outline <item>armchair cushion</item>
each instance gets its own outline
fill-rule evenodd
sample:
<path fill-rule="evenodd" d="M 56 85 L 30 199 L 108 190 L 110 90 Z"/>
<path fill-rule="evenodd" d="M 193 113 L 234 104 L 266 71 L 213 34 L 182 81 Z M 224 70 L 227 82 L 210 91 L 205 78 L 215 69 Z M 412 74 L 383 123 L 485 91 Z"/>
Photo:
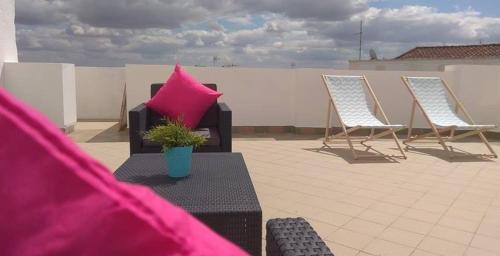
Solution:
<path fill-rule="evenodd" d="M 204 86 L 194 78 L 182 69 L 181 65 L 176 65 L 173 73 L 167 81 L 150 101 L 146 103 L 147 107 L 171 119 L 182 119 L 182 120 L 186 126 L 193 129 L 197 127 L 201 119 L 205 113 L 217 100 L 222 94 L 216 91 L 214 91 Z"/>
<path fill-rule="evenodd" d="M 212 104 L 214 105 L 210 106 L 201 119 L 198 125 L 198 129 L 199 128 L 216 127 L 218 123 L 217 123 L 219 118 L 218 116 L 219 112 L 218 108 L 218 104 Z"/>

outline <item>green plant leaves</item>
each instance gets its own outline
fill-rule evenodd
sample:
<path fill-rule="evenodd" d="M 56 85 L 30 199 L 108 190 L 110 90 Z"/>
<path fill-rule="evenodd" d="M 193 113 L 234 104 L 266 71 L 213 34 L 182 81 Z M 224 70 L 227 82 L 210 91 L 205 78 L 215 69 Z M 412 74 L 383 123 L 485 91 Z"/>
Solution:
<path fill-rule="evenodd" d="M 190 129 L 186 127 L 179 121 L 172 121 L 163 125 L 159 125 L 154 127 L 148 131 L 144 134 L 144 138 L 154 142 L 160 143 L 163 147 L 163 151 L 170 149 L 168 148 L 190 146 L 197 147 L 206 142 L 206 138 L 200 135 L 193 133 Z"/>

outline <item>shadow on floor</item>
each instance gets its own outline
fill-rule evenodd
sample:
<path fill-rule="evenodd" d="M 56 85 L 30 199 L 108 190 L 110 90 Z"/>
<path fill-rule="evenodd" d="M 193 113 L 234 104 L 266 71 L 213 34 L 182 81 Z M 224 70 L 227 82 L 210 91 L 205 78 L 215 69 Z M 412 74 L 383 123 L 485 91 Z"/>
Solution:
<path fill-rule="evenodd" d="M 364 150 L 355 149 L 356 154 L 359 156 L 367 156 L 355 160 L 350 149 L 349 148 L 335 147 L 330 147 L 324 146 L 320 148 L 305 148 L 303 149 L 312 152 L 334 156 L 342 158 L 347 162 L 351 164 L 362 164 L 385 163 L 399 163 L 398 158 L 400 157 L 384 156 L 380 153 L 382 152 L 377 151 L 372 148 L 368 147 Z"/>
<path fill-rule="evenodd" d="M 111 127 L 99 133 L 88 140 L 85 142 L 90 143 L 94 143 L 113 142 L 129 142 L 128 129 L 127 129 L 120 131 L 119 128 L 119 124 L 117 123 Z"/>
<path fill-rule="evenodd" d="M 411 146 L 407 146 L 406 149 L 408 152 L 435 157 L 449 162 L 493 162 L 493 160 L 484 156 L 479 156 L 469 152 L 453 147 L 453 151 L 454 155 L 452 159 L 446 152 L 445 152 L 443 148 L 417 147 Z"/>
<path fill-rule="evenodd" d="M 278 141 L 295 140 L 316 140 L 321 138 L 324 136 L 318 135 L 307 135 L 291 133 L 252 133 L 248 134 L 236 133 L 232 133 L 233 139 L 242 140 L 274 140 Z"/>

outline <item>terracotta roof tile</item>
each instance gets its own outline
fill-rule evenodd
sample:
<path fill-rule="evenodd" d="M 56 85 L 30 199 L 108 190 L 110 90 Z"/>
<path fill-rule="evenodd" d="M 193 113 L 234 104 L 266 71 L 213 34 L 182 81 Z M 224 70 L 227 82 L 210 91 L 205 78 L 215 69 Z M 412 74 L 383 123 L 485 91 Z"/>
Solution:
<path fill-rule="evenodd" d="M 441 46 L 419 47 L 414 48 L 403 54 L 394 59 L 400 60 L 409 59 L 452 59 L 459 58 L 457 59 L 474 58 L 483 58 L 500 57 L 500 44 L 484 44 L 480 45 L 468 45 L 446 46 Z"/>

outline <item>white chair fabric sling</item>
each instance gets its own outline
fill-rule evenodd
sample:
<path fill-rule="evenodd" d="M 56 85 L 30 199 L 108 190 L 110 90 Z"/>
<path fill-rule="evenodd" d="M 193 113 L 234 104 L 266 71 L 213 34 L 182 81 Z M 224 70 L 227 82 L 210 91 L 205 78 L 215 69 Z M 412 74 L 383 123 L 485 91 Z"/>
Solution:
<path fill-rule="evenodd" d="M 438 77 L 403 77 L 401 78 L 413 97 L 413 103 L 408 135 L 407 139 L 403 142 L 406 144 L 419 139 L 429 138 L 429 135 L 434 135 L 443 148 L 451 157 L 455 156 L 451 147 L 446 146 L 446 142 L 450 142 L 462 138 L 474 135 L 478 135 L 492 155 L 478 154 L 482 156 L 498 157 L 482 132 L 493 129 L 497 126 L 495 125 L 481 125 L 475 124 L 471 117 L 446 82 Z M 431 132 L 412 137 L 412 127 L 417 105 L 419 107 L 432 130 Z M 455 130 L 469 130 L 469 131 L 455 136 Z M 467 121 L 458 116 L 458 111 L 462 112 Z M 442 133 L 450 131 L 449 137 L 442 135 Z M 452 103 L 447 95 L 451 96 Z"/>
<path fill-rule="evenodd" d="M 330 98 L 328 102 L 328 112 L 324 143 L 327 146 L 336 139 L 345 139 L 349 146 L 355 159 L 362 157 L 373 157 L 373 155 L 358 155 L 354 149 L 352 136 L 348 135 L 356 130 L 366 128 L 371 130 L 370 136 L 365 138 L 360 141 L 365 146 L 364 142 L 374 140 L 384 136 L 391 135 L 400 151 L 402 157 L 407 158 L 395 134 L 396 131 L 404 128 L 404 125 L 396 125 L 390 124 L 375 94 L 365 76 L 349 76 L 327 75 L 322 75 L 323 80 L 329 94 Z M 334 135 L 329 135 L 332 107 L 342 127 L 342 132 Z M 365 91 L 365 87 L 374 101 L 373 112 L 372 113 Z M 384 123 L 376 117 L 378 111 L 383 118 Z M 380 129 L 384 131 L 374 135 L 375 129 Z M 375 156 L 389 156 L 384 154 Z"/>

